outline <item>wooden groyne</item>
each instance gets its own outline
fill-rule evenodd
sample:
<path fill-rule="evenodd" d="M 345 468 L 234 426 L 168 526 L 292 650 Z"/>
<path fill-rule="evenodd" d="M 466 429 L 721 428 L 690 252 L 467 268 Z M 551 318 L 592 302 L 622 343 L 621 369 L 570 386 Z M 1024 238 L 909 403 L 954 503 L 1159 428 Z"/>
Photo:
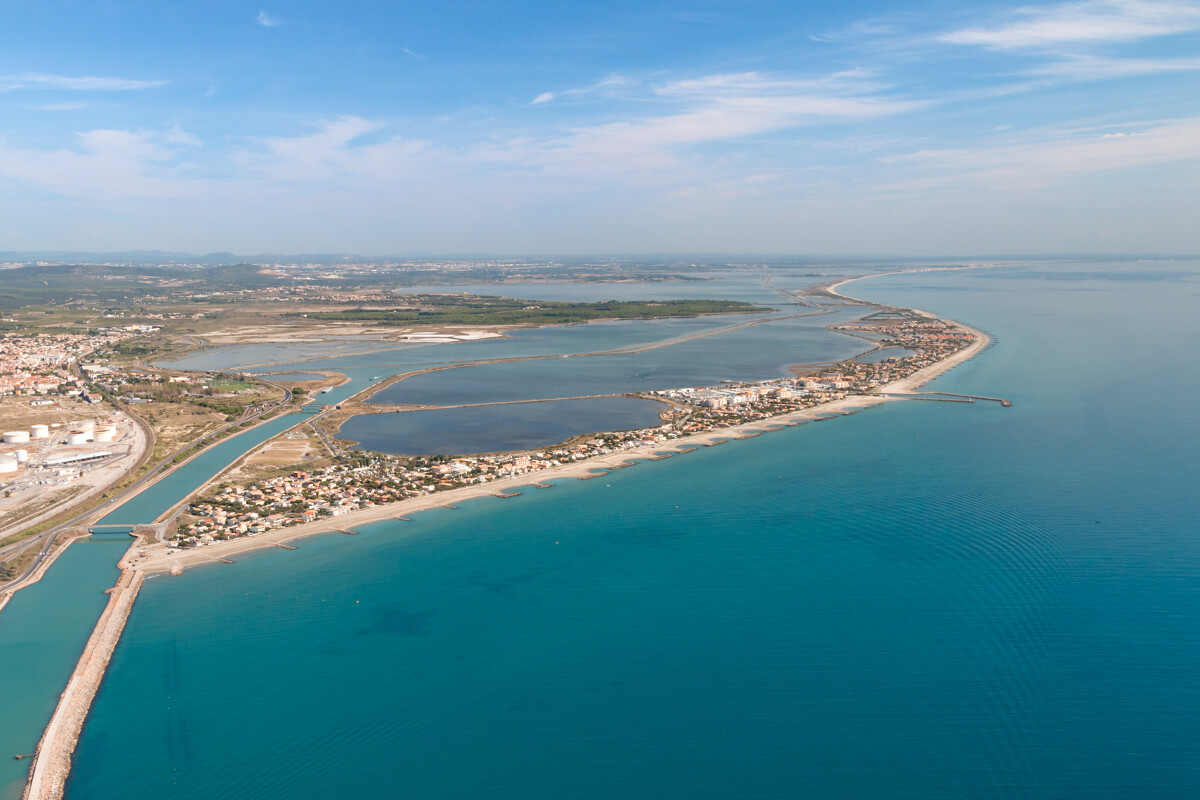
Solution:
<path fill-rule="evenodd" d="M 23 800 L 60 800 L 71 765 L 71 758 L 92 702 L 127 620 L 134 601 L 145 577 L 143 573 L 125 569 L 120 576 L 109 597 L 109 601 L 85 647 L 83 652 L 37 748 Z"/>

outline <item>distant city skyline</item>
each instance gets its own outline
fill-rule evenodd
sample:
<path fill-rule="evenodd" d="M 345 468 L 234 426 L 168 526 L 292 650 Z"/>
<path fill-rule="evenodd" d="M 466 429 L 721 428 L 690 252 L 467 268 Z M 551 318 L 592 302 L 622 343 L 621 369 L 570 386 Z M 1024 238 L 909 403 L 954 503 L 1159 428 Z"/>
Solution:
<path fill-rule="evenodd" d="M 4 46 L 0 51 L 0 250 L 410 254 L 771 253 L 917 255 L 1200 252 L 1194 216 L 1200 179 L 1200 3 L 1183 0 L 1084 0 L 1064 3 L 720 2 L 439 3 L 402 6 L 383 2 L 255 4 L 222 0 L 191 7 L 118 1 L 102 4 L 18 2 L 6 6 Z"/>

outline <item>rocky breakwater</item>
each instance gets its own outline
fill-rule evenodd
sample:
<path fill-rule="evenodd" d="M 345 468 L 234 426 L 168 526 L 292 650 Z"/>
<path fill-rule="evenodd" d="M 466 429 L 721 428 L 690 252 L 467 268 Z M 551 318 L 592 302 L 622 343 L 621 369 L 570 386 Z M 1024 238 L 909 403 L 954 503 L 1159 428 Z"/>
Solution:
<path fill-rule="evenodd" d="M 89 639 L 37 749 L 23 800 L 57 800 L 63 796 L 72 756 L 86 717 L 145 576 L 141 572 L 125 567 L 115 586 L 109 590 L 110 599 Z"/>

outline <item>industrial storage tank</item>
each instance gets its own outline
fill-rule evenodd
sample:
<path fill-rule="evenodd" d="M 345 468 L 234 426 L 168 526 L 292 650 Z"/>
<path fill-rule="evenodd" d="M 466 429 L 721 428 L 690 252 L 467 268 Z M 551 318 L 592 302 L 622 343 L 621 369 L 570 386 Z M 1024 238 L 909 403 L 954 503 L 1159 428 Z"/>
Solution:
<path fill-rule="evenodd" d="M 89 419 L 74 423 L 73 427 L 77 430 L 90 431 L 94 429 L 96 425 L 95 421 Z"/>
<path fill-rule="evenodd" d="M 93 435 L 93 442 L 112 442 L 115 438 L 115 431 L 111 429 L 105 429 L 97 428 Z"/>
<path fill-rule="evenodd" d="M 76 430 L 68 432 L 67 437 L 67 445 L 78 445 L 87 443 L 91 437 L 90 432 Z"/>
<path fill-rule="evenodd" d="M 18 471 L 18 463 L 15 459 L 9 458 L 0 458 L 0 474 L 10 473 L 14 473 Z"/>
<path fill-rule="evenodd" d="M 6 443 L 22 443 L 30 441 L 30 432 L 22 430 L 20 431 L 9 431 L 3 433 L 3 441 Z"/>
<path fill-rule="evenodd" d="M 17 449 L 13 455 L 14 455 L 18 463 L 23 463 L 28 461 L 29 455 L 27 450 L 21 449 Z"/>
<path fill-rule="evenodd" d="M 35 424 L 30 427 L 30 434 L 32 439 L 43 439 L 49 437 L 49 426 L 42 424 Z"/>

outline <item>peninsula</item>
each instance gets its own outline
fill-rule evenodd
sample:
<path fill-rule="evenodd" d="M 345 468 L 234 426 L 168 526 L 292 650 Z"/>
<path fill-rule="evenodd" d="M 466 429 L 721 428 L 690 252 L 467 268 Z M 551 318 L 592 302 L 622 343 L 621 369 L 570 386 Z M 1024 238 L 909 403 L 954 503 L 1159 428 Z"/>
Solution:
<path fill-rule="evenodd" d="M 454 508 L 457 502 L 477 496 L 515 497 L 524 487 L 552 488 L 552 481 L 593 478 L 647 460 L 658 460 L 693 450 L 853 413 L 868 407 L 916 395 L 921 385 L 980 352 L 989 341 L 981 331 L 919 311 L 878 306 L 837 293 L 844 281 L 822 288 L 825 295 L 876 309 L 856 322 L 831 326 L 844 333 L 863 336 L 905 352 L 876 362 L 851 360 L 810 369 L 796 367 L 796 377 L 752 384 L 656 391 L 645 395 L 664 402 L 664 424 L 652 429 L 606 433 L 538 452 L 416 461 L 359 455 L 367 463 L 335 463 L 320 474 L 293 474 L 257 485 L 218 488 L 209 496 L 187 501 L 193 520 L 170 540 L 137 538 L 120 561 L 121 577 L 37 750 L 25 796 L 31 800 L 61 797 L 75 744 L 88 708 L 145 575 L 178 572 L 196 565 L 233 562 L 233 556 L 261 547 L 294 547 L 286 542 L 318 533 L 354 533 L 357 526 L 388 519 L 404 519 L 420 510 L 438 507 Z M 972 398 L 938 396 L 958 402 L 970 402 Z"/>

